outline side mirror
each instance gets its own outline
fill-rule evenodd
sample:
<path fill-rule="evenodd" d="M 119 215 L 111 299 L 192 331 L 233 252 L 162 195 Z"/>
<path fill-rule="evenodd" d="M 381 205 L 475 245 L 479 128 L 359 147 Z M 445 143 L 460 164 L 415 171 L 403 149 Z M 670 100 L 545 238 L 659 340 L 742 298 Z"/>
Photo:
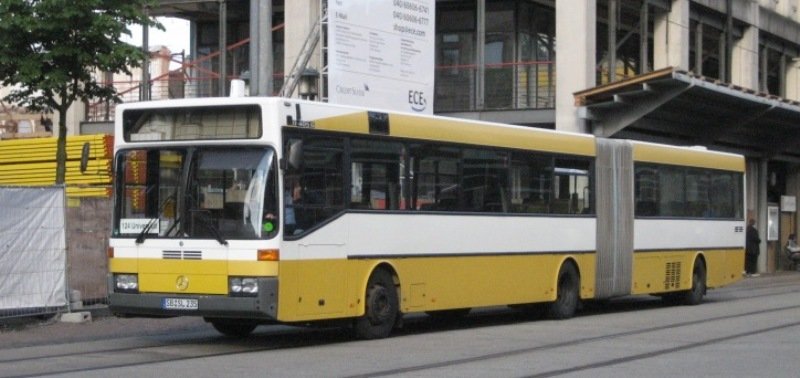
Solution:
<path fill-rule="evenodd" d="M 303 162 L 303 141 L 300 139 L 290 141 L 288 146 L 287 153 L 288 166 L 294 169 L 301 169 Z"/>
<path fill-rule="evenodd" d="M 83 143 L 82 150 L 80 164 L 80 170 L 83 175 L 86 171 L 88 166 L 88 162 L 90 153 L 90 149 L 91 147 L 89 142 Z"/>

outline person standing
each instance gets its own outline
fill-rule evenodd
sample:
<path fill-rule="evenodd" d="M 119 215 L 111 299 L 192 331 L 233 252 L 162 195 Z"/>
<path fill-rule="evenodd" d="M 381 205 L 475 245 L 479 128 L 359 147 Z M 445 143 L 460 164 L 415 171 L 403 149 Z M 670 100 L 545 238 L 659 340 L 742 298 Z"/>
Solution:
<path fill-rule="evenodd" d="M 760 246 L 761 240 L 759 236 L 758 231 L 755 227 L 756 220 L 752 218 L 748 220 L 746 234 L 745 259 L 745 270 L 747 275 L 750 276 L 756 274 L 758 257 L 760 252 Z"/>

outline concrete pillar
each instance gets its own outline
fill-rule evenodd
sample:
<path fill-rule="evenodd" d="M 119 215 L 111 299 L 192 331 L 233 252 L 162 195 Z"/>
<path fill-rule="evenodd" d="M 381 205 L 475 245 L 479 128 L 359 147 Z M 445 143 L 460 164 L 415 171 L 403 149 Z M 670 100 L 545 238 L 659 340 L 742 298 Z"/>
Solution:
<path fill-rule="evenodd" d="M 690 36 L 690 0 L 673 0 L 671 6 L 671 12 L 660 13 L 656 14 L 654 20 L 654 70 L 671 66 L 683 70 L 689 70 L 689 46 L 691 45 Z"/>
<path fill-rule="evenodd" d="M 744 21 L 750 25 L 745 28 L 742 38 L 734 42 L 731 60 L 731 83 L 736 85 L 755 90 L 759 90 L 759 31 L 757 25 L 759 18 L 759 7 L 757 2 L 749 2 L 749 11 Z"/>
<path fill-rule="evenodd" d="M 785 78 L 785 98 L 796 101 L 800 100 L 800 59 L 796 58 L 787 62 L 786 67 L 786 71 L 784 72 Z"/>
<path fill-rule="evenodd" d="M 556 130 L 579 132 L 588 132 L 585 122 L 577 117 L 577 109 L 574 103 L 573 93 L 596 85 L 596 0 L 556 1 L 556 41 L 569 41 L 569 43 L 556 43 Z"/>
<path fill-rule="evenodd" d="M 289 71 L 294 64 L 298 56 L 301 52 L 302 47 L 315 23 L 319 21 L 320 14 L 319 11 L 320 0 L 293 0 L 284 2 L 284 19 L 287 20 L 284 29 L 284 60 L 285 74 L 290 75 Z M 319 54 L 319 46 L 309 61 L 309 66 L 319 69 L 318 65 L 320 61 Z M 324 42 L 320 40 L 320 45 Z"/>
<path fill-rule="evenodd" d="M 767 264 L 768 244 L 767 240 L 768 220 L 767 182 L 768 180 L 768 158 L 760 158 L 758 164 L 758 180 L 757 185 L 758 189 L 757 204 L 757 226 L 761 240 L 760 251 L 757 267 L 759 273 L 767 270 Z"/>
<path fill-rule="evenodd" d="M 790 196 L 795 196 L 795 198 L 800 198 L 800 165 L 795 164 L 790 166 L 787 173 L 786 194 Z M 790 231 L 791 233 L 800 234 L 800 226 L 798 218 L 798 214 L 796 211 L 793 215 L 793 219 L 792 223 L 793 227 Z"/>
<path fill-rule="evenodd" d="M 746 170 L 746 195 L 745 199 L 747 207 L 746 216 L 746 220 L 752 218 L 756 219 L 756 225 L 761 241 L 759 259 L 757 268 L 759 272 L 766 270 L 767 242 L 768 205 L 767 202 L 767 159 L 762 158 L 760 159 L 747 159 Z"/>

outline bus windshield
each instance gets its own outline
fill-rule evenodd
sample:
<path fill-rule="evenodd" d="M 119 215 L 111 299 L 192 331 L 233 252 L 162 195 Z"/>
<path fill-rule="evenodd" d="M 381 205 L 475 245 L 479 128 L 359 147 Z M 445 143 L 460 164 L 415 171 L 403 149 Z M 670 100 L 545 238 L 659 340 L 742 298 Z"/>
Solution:
<path fill-rule="evenodd" d="M 277 232 L 277 181 L 273 150 L 262 148 L 246 148 L 192 147 L 187 148 L 153 149 L 134 149 L 121 151 L 118 156 L 116 207 L 113 233 L 114 237 L 137 238 L 137 244 L 148 238 L 178 238 L 215 239 L 222 244 L 227 244 L 227 239 L 265 239 L 274 237 Z"/>

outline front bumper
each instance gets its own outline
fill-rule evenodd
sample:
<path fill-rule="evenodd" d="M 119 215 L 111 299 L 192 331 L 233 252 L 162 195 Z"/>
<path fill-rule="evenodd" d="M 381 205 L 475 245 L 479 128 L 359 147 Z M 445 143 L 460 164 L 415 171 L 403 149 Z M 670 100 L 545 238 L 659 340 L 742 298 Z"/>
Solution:
<path fill-rule="evenodd" d="M 120 316 L 150 316 L 154 317 L 185 316 L 195 316 L 229 318 L 241 318 L 267 320 L 277 320 L 278 290 L 278 278 L 262 278 L 258 279 L 259 293 L 254 297 L 235 297 L 223 295 L 193 295 L 166 293 L 120 293 L 114 292 L 112 278 L 109 276 L 109 307 L 111 312 Z M 184 310 L 162 309 L 163 298 L 182 298 L 197 299 L 198 306 L 197 310 Z"/>

